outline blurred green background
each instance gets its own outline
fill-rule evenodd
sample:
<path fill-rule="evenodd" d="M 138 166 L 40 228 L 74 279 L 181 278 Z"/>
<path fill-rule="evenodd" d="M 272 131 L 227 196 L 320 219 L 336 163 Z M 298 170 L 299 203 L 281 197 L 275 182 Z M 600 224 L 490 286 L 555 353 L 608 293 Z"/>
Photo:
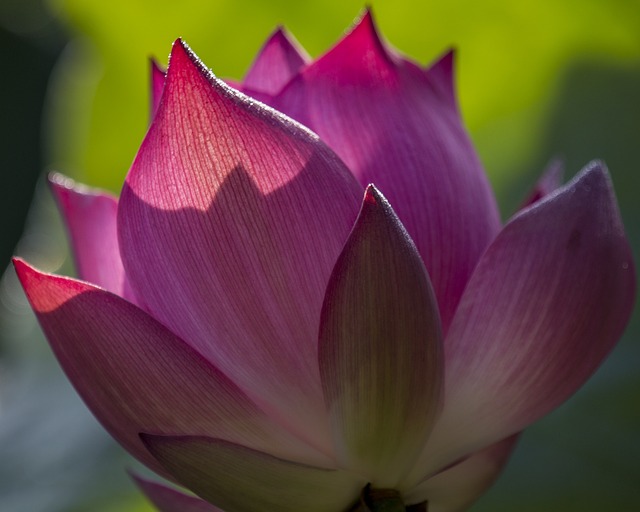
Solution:
<path fill-rule="evenodd" d="M 0 168 L 3 180 L 0 202 L 2 269 L 14 252 L 47 270 L 72 273 L 63 232 L 42 178 L 46 170 L 56 169 L 87 183 L 117 192 L 146 130 L 148 111 L 148 57 L 153 55 L 165 64 L 173 39 L 181 35 L 217 75 L 240 78 L 263 41 L 278 23 L 287 26 L 314 57 L 329 49 L 363 8 L 362 0 L 304 1 L 160 0 L 0 0 Z M 640 251 L 640 168 L 637 150 L 640 145 L 640 2 L 636 0 L 586 0 L 515 2 L 506 0 L 392 1 L 371 1 L 379 27 L 388 42 L 425 64 L 453 45 L 458 48 L 457 71 L 462 111 L 499 198 L 504 219 L 511 214 L 548 160 L 558 155 L 565 160 L 568 178 L 594 157 L 605 159 L 612 173 L 625 223 L 637 257 Z M 122 468 L 135 464 L 114 445 L 85 409 L 57 369 L 9 267 L 0 284 L 0 508 L 3 512 L 146 511 L 151 510 L 129 482 Z M 564 406 L 528 430 L 500 481 L 472 511 L 640 511 L 640 326 L 637 312 L 622 342 L 591 381 Z"/>

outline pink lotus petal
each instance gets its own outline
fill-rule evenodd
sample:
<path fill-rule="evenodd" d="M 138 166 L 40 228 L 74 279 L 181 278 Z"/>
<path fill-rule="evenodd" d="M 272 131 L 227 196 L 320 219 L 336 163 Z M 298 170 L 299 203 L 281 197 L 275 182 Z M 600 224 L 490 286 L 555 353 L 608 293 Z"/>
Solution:
<path fill-rule="evenodd" d="M 423 71 L 431 86 L 439 95 L 442 102 L 449 105 L 449 107 L 457 111 L 459 110 L 455 85 L 454 64 L 455 66 L 455 49 L 450 49 Z"/>
<path fill-rule="evenodd" d="M 298 464 L 238 445 L 217 439 L 202 437 L 167 437 L 141 434 L 142 440 L 163 466 L 180 482 L 204 499 L 227 512 L 314 512 L 343 511 L 356 501 L 360 490 L 367 483 L 361 481 L 354 475 L 341 470 L 329 470 Z"/>
<path fill-rule="evenodd" d="M 493 195 L 454 102 L 445 97 L 453 90 L 449 54 L 427 71 L 400 57 L 380 40 L 368 11 L 354 29 L 328 53 L 302 70 L 270 104 L 311 128 L 347 163 L 362 185 L 373 183 L 386 195 L 420 251 L 434 286 L 445 333 L 466 283 L 482 253 L 499 229 L 499 216 Z"/>
<path fill-rule="evenodd" d="M 523 209 L 533 204 L 554 191 L 561 186 L 564 172 L 564 165 L 562 160 L 558 159 L 554 159 L 546 167 L 542 175 L 521 205 L 520 209 Z"/>
<path fill-rule="evenodd" d="M 456 459 L 521 430 L 562 403 L 579 388 L 601 363 L 620 337 L 631 313 L 635 292 L 635 275 L 631 252 L 625 236 L 609 176 L 603 164 L 590 165 L 567 185 L 514 217 L 505 227 L 484 255 L 466 289 L 445 344 L 446 373 L 445 407 L 413 476 L 425 476 Z"/>
<path fill-rule="evenodd" d="M 373 186 L 368 186 L 359 216 L 329 281 L 320 323 L 319 352 L 320 370 L 327 406 L 331 413 L 338 451 L 343 457 L 342 464 L 366 476 L 368 482 L 379 488 L 395 488 L 414 462 L 426 440 L 439 407 L 443 373 L 440 324 L 435 297 L 423 263 L 411 239 L 386 200 Z"/>
<path fill-rule="evenodd" d="M 462 461 L 426 480 L 408 492 L 404 493 L 406 503 L 410 504 L 428 501 L 428 512 L 461 512 L 466 510 L 479 498 L 485 493 L 498 477 L 509 459 L 520 435 L 514 435 L 466 458 Z"/>
<path fill-rule="evenodd" d="M 361 189 L 347 169 L 318 138 L 296 123 L 234 91 L 208 73 L 201 62 L 180 40 L 173 47 L 161 104 L 126 181 L 119 207 L 119 233 L 124 265 L 134 287 L 155 317 L 208 358 L 274 417 L 329 455 L 332 451 L 328 420 L 325 414 L 317 360 L 317 332 L 326 283 L 357 214 Z"/>
<path fill-rule="evenodd" d="M 151 113 L 150 118 L 152 121 L 158 108 L 164 87 L 165 77 L 165 73 L 155 59 L 150 59 L 151 77 Z"/>
<path fill-rule="evenodd" d="M 146 479 L 132 473 L 132 478 L 147 497 L 160 512 L 222 512 L 220 509 L 196 497 L 187 495 L 175 489 L 159 483 Z"/>
<path fill-rule="evenodd" d="M 279 27 L 267 40 L 246 75 L 242 83 L 243 87 L 271 95 L 276 94 L 310 59 L 308 55 L 295 39 L 284 28 Z"/>
<path fill-rule="evenodd" d="M 52 174 L 49 178 L 50 185 L 64 219 L 69 236 L 79 278 L 97 285 L 132 302 L 138 303 L 127 281 L 120 256 L 117 235 L 117 199 L 106 192 L 81 185 L 59 174 Z"/>
<path fill-rule="evenodd" d="M 194 350 L 139 308 L 113 294 L 79 281 L 38 272 L 20 260 L 15 260 L 16 270 L 31 304 L 59 362 L 80 395 L 105 428 L 132 454 L 155 470 L 162 470 L 140 442 L 138 432 L 143 431 L 165 434 L 187 433 L 212 435 L 264 450 L 279 456 L 291 457 L 319 464 L 329 464 L 328 460 L 280 429 L 227 378 Z"/>

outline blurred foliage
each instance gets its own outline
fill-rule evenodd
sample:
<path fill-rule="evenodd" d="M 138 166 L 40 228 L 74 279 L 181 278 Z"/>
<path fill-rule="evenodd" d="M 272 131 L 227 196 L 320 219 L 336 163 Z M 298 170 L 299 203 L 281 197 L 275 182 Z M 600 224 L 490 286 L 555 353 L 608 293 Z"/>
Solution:
<path fill-rule="evenodd" d="M 4 259 L 16 242 L 36 176 L 47 165 L 93 185 L 118 190 L 146 130 L 148 113 L 148 56 L 165 62 L 173 40 L 182 36 L 216 74 L 225 77 L 242 77 L 259 47 L 276 25 L 284 24 L 314 57 L 333 45 L 364 6 L 362 0 L 291 1 L 169 0 L 48 0 L 52 11 L 70 39 L 51 77 L 46 101 L 45 82 L 64 41 L 63 32 L 38 0 L 0 0 L 0 58 L 4 74 L 0 84 L 0 163 L 5 181 L 2 199 Z M 611 169 L 625 222 L 637 257 L 640 252 L 640 179 L 637 151 L 640 141 L 640 5 L 637 0 L 540 0 L 536 2 L 379 0 L 371 2 L 382 33 L 394 46 L 425 64 L 454 44 L 459 50 L 457 67 L 462 110 L 498 194 L 505 216 L 514 210 L 542 167 L 552 156 L 563 156 L 569 177 L 592 158 L 604 158 Z M 151 508 L 132 486 L 122 468 L 129 463 L 76 398 L 50 356 L 12 272 L 5 273 L 0 288 L 0 510 L 10 512 L 151 512 Z M 638 476 L 640 417 L 640 321 L 637 312 L 624 339 L 598 373 L 573 399 L 526 432 L 502 479 L 474 508 L 474 512 L 559 512 L 640 511 Z M 62 230 L 44 186 L 39 189 L 18 253 L 46 270 L 58 270 L 64 259 Z M 45 103 L 46 156 L 40 153 L 40 129 Z"/>

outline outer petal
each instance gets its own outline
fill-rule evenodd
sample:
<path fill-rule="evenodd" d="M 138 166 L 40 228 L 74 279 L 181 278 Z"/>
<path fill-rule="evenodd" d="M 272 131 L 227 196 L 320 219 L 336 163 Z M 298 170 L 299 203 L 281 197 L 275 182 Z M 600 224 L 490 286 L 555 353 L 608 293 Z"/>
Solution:
<path fill-rule="evenodd" d="M 434 286 L 445 333 L 467 281 L 481 254 L 500 228 L 496 204 L 480 163 L 462 123 L 452 96 L 451 55 L 447 55 L 428 72 L 398 56 L 378 38 L 370 13 L 366 13 L 360 22 L 336 47 L 304 69 L 273 101 L 274 107 L 313 129 L 347 164 L 362 184 L 374 183 L 387 197 L 420 251 Z"/>
<path fill-rule="evenodd" d="M 356 223 L 329 281 L 321 318 L 319 342 L 320 370 L 326 402 L 331 414 L 334 432 L 344 466 L 362 473 L 375 488 L 395 488 L 409 469 L 424 444 L 439 406 L 443 372 L 440 325 L 435 297 L 423 263 L 411 239 L 386 200 L 373 186 L 369 185 Z"/>
<path fill-rule="evenodd" d="M 561 186 L 564 169 L 564 165 L 561 159 L 554 159 L 546 167 L 542 175 L 521 205 L 521 209 L 528 207 L 554 191 Z"/>
<path fill-rule="evenodd" d="M 327 463 L 326 459 L 282 431 L 227 378 L 194 350 L 139 308 L 108 292 L 76 280 L 40 273 L 20 260 L 15 260 L 16 270 L 31 304 L 63 369 L 87 405 L 110 433 L 132 454 L 154 469 L 159 470 L 157 462 L 149 454 L 138 438 L 139 431 L 170 434 L 188 433 L 213 435 L 268 451 L 273 454 L 316 463 Z"/>
<path fill-rule="evenodd" d="M 317 328 L 327 280 L 357 213 L 361 189 L 337 157 L 312 134 L 296 123 L 232 90 L 209 74 L 180 40 L 174 44 L 161 104 L 126 181 L 119 207 L 119 232 L 124 264 L 134 286 L 155 316 L 219 367 L 274 416 L 330 453 L 329 424 L 324 409 L 317 360 Z"/>
<path fill-rule="evenodd" d="M 78 274 L 81 279 L 95 284 L 131 301 L 136 302 L 133 292 L 128 284 L 120 256 L 117 235 L 117 199 L 108 193 L 77 184 L 72 180 L 59 174 L 52 174 L 49 179 L 54 196 L 61 211 L 68 231 Z"/>
<path fill-rule="evenodd" d="M 461 512 L 465 510 L 486 492 L 495 481 L 505 466 L 517 442 L 519 435 L 514 435 L 470 456 L 464 460 L 426 480 L 408 492 L 404 493 L 405 502 L 409 504 L 427 501 L 429 512 Z"/>
<path fill-rule="evenodd" d="M 142 478 L 136 475 L 131 475 L 136 483 L 157 509 L 161 512 L 223 512 L 216 507 L 196 497 L 190 496 L 175 489 L 153 481 Z"/>
<path fill-rule="evenodd" d="M 328 470 L 294 463 L 273 457 L 264 453 L 221 440 L 202 437 L 165 437 L 140 434 L 149 449 L 172 475 L 184 485 L 209 502 L 218 506 L 226 512 L 321 512 L 345 510 L 358 499 L 359 490 L 367 483 L 358 480 L 355 476 L 340 470 Z"/>
<path fill-rule="evenodd" d="M 164 87 L 165 77 L 165 73 L 155 59 L 150 59 L 151 83 L 151 111 L 150 120 L 152 120 L 158 108 Z"/>
<path fill-rule="evenodd" d="M 243 87 L 271 95 L 276 94 L 310 59 L 308 55 L 295 39 L 283 28 L 279 27 L 267 40 L 243 80 Z"/>
<path fill-rule="evenodd" d="M 625 236 L 608 173 L 602 163 L 589 166 L 567 185 L 513 218 L 483 256 L 465 292 L 445 344 L 446 374 L 444 410 L 432 434 L 417 472 L 424 476 L 458 458 L 520 430 L 558 406 L 577 390 L 601 363 L 620 337 L 631 313 L 635 291 L 635 276 L 631 252 Z"/>

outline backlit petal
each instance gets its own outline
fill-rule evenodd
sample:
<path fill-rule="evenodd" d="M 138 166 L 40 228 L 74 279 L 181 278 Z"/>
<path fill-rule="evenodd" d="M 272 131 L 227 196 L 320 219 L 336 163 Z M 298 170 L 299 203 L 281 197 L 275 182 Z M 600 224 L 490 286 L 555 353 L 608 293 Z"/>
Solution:
<path fill-rule="evenodd" d="M 440 325 L 435 298 L 426 271 L 414 244 L 386 199 L 371 185 L 366 192 L 361 211 L 329 282 L 321 318 L 319 345 L 320 370 L 327 406 L 331 414 L 334 433 L 344 465 L 365 475 L 369 483 L 378 488 L 394 488 L 411 467 L 430 430 L 435 415 L 439 408 L 443 369 Z"/>
<path fill-rule="evenodd" d="M 159 483 L 146 479 L 134 474 L 132 476 L 137 485 L 160 512 L 223 512 L 216 507 L 196 497 L 188 495 L 175 489 Z"/>
<path fill-rule="evenodd" d="M 165 73 L 155 59 L 150 59 L 151 80 L 151 112 L 150 119 L 152 120 L 158 108 L 164 87 L 165 77 Z"/>
<path fill-rule="evenodd" d="M 134 287 L 156 317 L 215 364 L 272 415 L 322 449 L 331 452 L 328 420 L 324 411 L 317 361 L 317 336 L 321 306 L 328 277 L 357 214 L 361 190 L 347 168 L 315 135 L 278 113 L 252 101 L 215 79 L 183 42 L 174 43 L 160 107 L 126 180 L 119 206 L 119 233 L 124 265 Z"/>
<path fill-rule="evenodd" d="M 487 491 L 497 478 L 503 469 L 515 447 L 519 435 L 514 435 L 474 454 L 449 468 L 426 480 L 408 492 L 404 493 L 406 504 L 421 503 L 427 500 L 429 512 L 460 512 L 464 511 Z"/>
<path fill-rule="evenodd" d="M 308 55 L 295 39 L 294 39 L 285 29 L 280 27 L 267 40 L 243 80 L 242 86 L 253 90 L 272 95 L 277 93 L 310 59 Z"/>
<path fill-rule="evenodd" d="M 295 459 L 328 464 L 327 460 L 280 429 L 227 378 L 193 349 L 139 308 L 113 294 L 79 281 L 38 272 L 20 260 L 15 260 L 16 270 L 31 304 L 59 362 L 80 395 L 105 428 L 129 451 L 144 463 L 157 470 L 158 464 L 141 443 L 137 433 L 141 431 L 170 434 L 201 434 L 212 435 Z"/>
<path fill-rule="evenodd" d="M 340 470 L 328 470 L 294 463 L 273 457 L 264 453 L 221 440 L 201 437 L 166 437 L 141 434 L 143 441 L 164 467 L 181 483 L 204 499 L 227 512 L 310 512 L 344 511 L 356 501 L 360 490 L 367 483 L 358 480 L 355 476 Z"/>
<path fill-rule="evenodd" d="M 372 183 L 386 196 L 419 249 L 434 286 L 446 332 L 464 287 L 480 256 L 499 229 L 499 216 L 493 195 L 452 98 L 451 54 L 447 54 L 428 71 L 401 57 L 380 40 L 368 11 L 351 32 L 329 52 L 302 70 L 270 104 L 311 128 L 344 160 L 363 186 Z"/>
<path fill-rule="evenodd" d="M 466 289 L 445 344 L 446 375 L 445 406 L 422 457 L 423 476 L 465 455 L 521 430 L 562 403 L 578 389 L 600 364 L 620 337 L 631 313 L 635 292 L 635 275 L 631 252 L 624 231 L 608 174 L 603 164 L 593 163 L 565 186 L 514 217 L 506 226 L 484 255 Z"/>
<path fill-rule="evenodd" d="M 117 199 L 108 193 L 81 185 L 59 174 L 52 174 L 49 181 L 55 198 L 66 225 L 79 278 L 104 288 L 135 303 L 136 299 L 127 281 L 120 256 L 117 235 Z"/>

